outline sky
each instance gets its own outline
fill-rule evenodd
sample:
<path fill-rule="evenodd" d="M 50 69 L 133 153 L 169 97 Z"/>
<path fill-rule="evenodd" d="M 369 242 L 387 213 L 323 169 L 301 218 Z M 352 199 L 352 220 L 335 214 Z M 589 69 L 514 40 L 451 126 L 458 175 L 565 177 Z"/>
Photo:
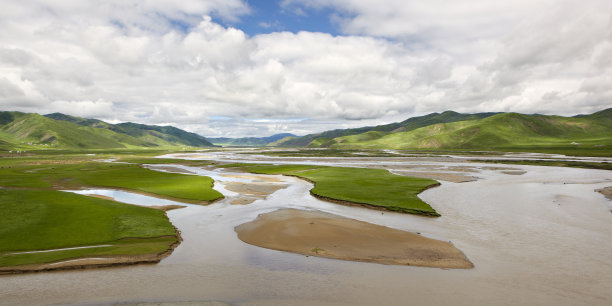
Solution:
<path fill-rule="evenodd" d="M 267 136 L 286 132 L 300 135 L 332 129 L 367 126 L 401 121 L 411 117 L 449 110 L 465 113 L 488 112 L 511 112 L 568 115 L 585 114 L 612 107 L 612 1 L 606 0 L 326 0 L 247 1 L 243 0 L 0 0 L 0 110 L 45 113 L 58 112 L 116 123 L 129 121 L 147 124 L 171 125 L 209 137 Z"/>

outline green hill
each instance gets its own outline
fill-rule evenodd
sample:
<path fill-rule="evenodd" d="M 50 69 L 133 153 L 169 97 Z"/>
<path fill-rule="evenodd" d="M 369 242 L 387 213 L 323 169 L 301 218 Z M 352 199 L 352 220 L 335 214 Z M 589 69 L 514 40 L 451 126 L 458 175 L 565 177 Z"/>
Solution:
<path fill-rule="evenodd" d="M 362 134 L 370 131 L 387 133 L 405 131 L 410 131 L 422 127 L 438 123 L 456 122 L 459 121 L 486 118 L 497 113 L 463 114 L 451 111 L 446 111 L 442 113 L 434 113 L 423 116 L 413 117 L 401 122 L 387 124 L 378 126 L 347 129 L 338 129 L 315 134 L 310 134 L 297 138 L 288 140 L 278 144 L 278 146 L 287 147 L 298 147 L 303 146 L 316 147 L 320 143 L 324 143 L 324 145 L 330 145 L 332 143 L 319 141 L 313 143 L 313 139 L 322 138 L 333 139 L 339 137 Z M 379 134 L 370 134 L 383 136 L 384 133 Z"/>
<path fill-rule="evenodd" d="M 526 149 L 538 147 L 560 148 L 591 147 L 599 147 L 612 145 L 612 108 L 590 115 L 570 118 L 558 116 L 528 115 L 513 113 L 502 113 L 480 119 L 475 119 L 455 122 L 435 124 L 408 131 L 399 131 L 386 134 L 381 136 L 368 133 L 345 137 L 334 138 L 331 148 L 408 149 L 501 149 L 522 148 Z"/>
<path fill-rule="evenodd" d="M 48 148 L 63 149 L 110 149 L 133 148 L 160 148 L 184 146 L 202 147 L 212 146 L 204 137 L 172 127 L 166 127 L 142 125 L 131 123 L 126 123 L 115 125 L 95 119 L 87 119 L 56 113 L 44 116 L 33 113 L 9 112 L 0 112 L 0 149 L 8 150 L 13 149 L 44 149 Z"/>

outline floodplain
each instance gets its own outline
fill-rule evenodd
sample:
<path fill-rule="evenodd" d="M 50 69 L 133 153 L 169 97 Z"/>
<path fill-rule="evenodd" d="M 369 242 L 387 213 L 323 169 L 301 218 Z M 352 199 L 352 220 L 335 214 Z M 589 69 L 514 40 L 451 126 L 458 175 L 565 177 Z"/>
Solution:
<path fill-rule="evenodd" d="M 236 304 L 398 304 L 408 299 L 418 304 L 451 304 L 460 305 L 487 304 L 507 305 L 528 304 L 578 304 L 607 305 L 612 299 L 609 292 L 611 266 L 607 259 L 612 249 L 608 238 L 612 232 L 612 204 L 603 194 L 596 192 L 612 185 L 612 175 L 606 170 L 477 162 L 469 161 L 483 156 L 424 155 L 383 157 L 357 155 L 350 157 L 308 156 L 294 157 L 265 155 L 266 151 L 244 150 L 211 150 L 202 152 L 170 154 L 151 161 L 146 157 L 147 170 L 162 174 L 179 174 L 195 178 L 205 176 L 214 180 L 214 189 L 225 197 L 199 206 L 182 200 L 181 208 L 167 211 L 168 220 L 181 232 L 182 242 L 171 254 L 156 264 L 1 276 L 3 303 L 47 304 L 214 301 Z M 473 269 L 449 269 L 372 263 L 324 258 L 325 246 L 305 249 L 313 254 L 299 254 L 260 247 L 243 242 L 238 237 L 237 228 L 255 220 L 260 216 L 285 209 L 303 211 L 307 214 L 327 214 L 452 243 L 473 265 Z M 277 174 L 260 174 L 243 171 L 237 164 L 303 167 L 322 169 L 330 167 L 370 169 L 379 168 L 393 174 L 429 178 L 434 174 L 442 185 L 422 191 L 417 197 L 441 215 L 430 217 L 342 205 L 311 196 L 314 184 L 297 177 Z M 104 190 L 118 188 L 107 184 L 78 192 L 96 193 L 121 202 L 123 195 Z M 234 205 L 246 196 L 253 200 L 244 205 Z M 611 162 L 606 157 L 588 162 Z M 115 162 L 99 165 L 105 167 L 122 165 Z M 254 190 L 264 190 L 253 201 Z M 54 188 L 50 185 L 18 188 Z M 240 185 L 269 187 L 235 188 Z M 497 160 L 511 155 L 489 156 Z M 576 158 L 554 157 L 571 161 Z M 553 158 L 544 155 L 530 158 Z"/>

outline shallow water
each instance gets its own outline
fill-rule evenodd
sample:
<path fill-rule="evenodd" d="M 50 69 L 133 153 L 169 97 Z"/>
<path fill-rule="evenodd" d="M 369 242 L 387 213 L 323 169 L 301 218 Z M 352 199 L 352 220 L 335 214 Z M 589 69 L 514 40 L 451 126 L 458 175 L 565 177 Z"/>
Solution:
<path fill-rule="evenodd" d="M 184 240 L 174 253 L 159 264 L 115 268 L 0 276 L 0 304 L 100 304 L 145 301 L 223 301 L 238 304 L 352 304 L 485 305 L 612 305 L 612 241 L 612 217 L 610 201 L 593 190 L 612 185 L 612 171 L 512 165 L 508 167 L 527 171 L 522 175 L 506 175 L 497 170 L 487 170 L 490 164 L 469 164 L 478 181 L 463 183 L 442 182 L 442 186 L 423 192 L 420 196 L 443 215 L 439 218 L 429 218 L 343 206 L 320 201 L 309 195 L 310 183 L 291 177 L 276 176 L 289 187 L 277 191 L 267 198 L 246 206 L 229 205 L 229 198 L 208 206 L 190 205 L 186 208 L 168 211 L 169 219 L 181 230 Z M 233 230 L 235 226 L 254 219 L 258 214 L 286 207 L 302 209 L 315 209 L 408 231 L 419 232 L 428 237 L 452 241 L 477 266 L 470 270 L 450 270 L 351 262 L 312 257 L 259 248 L 240 242 Z M 290 160 L 295 163 L 316 163 L 354 166 L 368 164 L 389 169 L 418 164 L 423 161 L 373 159 L 305 158 Z M 250 179 L 223 177 L 223 171 L 196 170 L 199 174 L 216 176 L 215 188 L 222 191 L 225 181 Z M 225 151 L 221 157 L 210 151 L 209 158 L 261 162 L 261 157 L 239 156 Z M 441 161 L 426 162 L 441 169 L 467 165 L 459 160 Z M 284 159 L 264 158 L 273 162 L 284 162 Z M 106 194 L 120 200 L 122 194 Z"/>

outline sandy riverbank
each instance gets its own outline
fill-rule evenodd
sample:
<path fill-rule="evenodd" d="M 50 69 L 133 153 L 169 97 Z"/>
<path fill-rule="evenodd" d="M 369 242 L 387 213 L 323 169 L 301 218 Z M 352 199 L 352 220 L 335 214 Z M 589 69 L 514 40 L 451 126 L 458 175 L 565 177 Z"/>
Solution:
<path fill-rule="evenodd" d="M 318 211 L 310 211 L 291 209 L 282 209 L 273 212 L 260 215 L 253 221 L 238 226 L 234 229 L 238 234 L 238 238 L 247 243 L 266 248 L 297 253 L 305 255 L 347 260 L 397 265 L 409 265 L 442 268 L 472 268 L 473 264 L 451 243 L 424 237 L 420 235 Z"/>

